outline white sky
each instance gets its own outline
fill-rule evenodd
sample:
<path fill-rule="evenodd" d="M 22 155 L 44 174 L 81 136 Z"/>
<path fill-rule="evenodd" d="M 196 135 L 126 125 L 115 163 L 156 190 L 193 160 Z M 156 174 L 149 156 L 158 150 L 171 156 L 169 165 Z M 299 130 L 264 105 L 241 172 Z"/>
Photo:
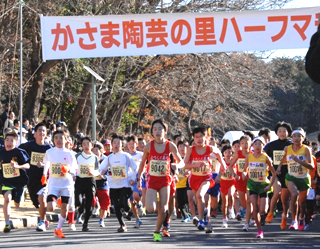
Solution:
<path fill-rule="evenodd" d="M 301 56 L 305 56 L 306 53 L 308 49 L 285 49 L 283 50 L 276 50 L 272 56 L 273 57 L 288 57 Z M 285 8 L 296 8 L 311 7 L 320 6 L 320 0 L 295 0 L 286 5 Z"/>

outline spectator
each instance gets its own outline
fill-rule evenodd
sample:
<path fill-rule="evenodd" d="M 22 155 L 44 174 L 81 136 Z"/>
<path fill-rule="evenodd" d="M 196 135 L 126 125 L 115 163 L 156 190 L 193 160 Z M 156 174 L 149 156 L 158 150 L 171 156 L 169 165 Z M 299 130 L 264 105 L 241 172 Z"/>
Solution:
<path fill-rule="evenodd" d="M 4 124 L 4 129 L 7 128 L 15 129 L 14 128 L 14 122 L 15 116 L 14 112 L 10 111 L 9 110 L 9 115 Z"/>
<path fill-rule="evenodd" d="M 0 126 L 1 124 L 1 129 L 3 128 L 4 124 L 7 119 L 9 115 L 10 107 L 10 103 L 6 103 L 5 105 L 5 109 L 2 114 L 1 117 L 0 122 L 1 122 Z"/>

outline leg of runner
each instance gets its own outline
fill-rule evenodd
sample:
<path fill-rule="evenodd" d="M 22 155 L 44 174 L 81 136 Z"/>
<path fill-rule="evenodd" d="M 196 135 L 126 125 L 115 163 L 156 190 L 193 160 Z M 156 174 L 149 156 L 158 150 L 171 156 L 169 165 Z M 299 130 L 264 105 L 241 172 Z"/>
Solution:
<path fill-rule="evenodd" d="M 198 211 L 199 216 L 199 220 L 198 229 L 200 230 L 204 230 L 204 216 L 205 200 L 204 198 L 210 186 L 210 181 L 206 181 L 202 182 L 198 190 L 197 191 L 193 191 L 195 196 L 196 196 Z"/>
<path fill-rule="evenodd" d="M 253 214 L 254 219 L 256 223 L 258 230 L 258 231 L 257 238 L 258 236 L 261 232 L 262 230 L 258 213 L 259 213 L 258 199 L 258 195 L 254 194 L 252 194 L 251 196 L 250 194 L 250 199 L 252 204 Z M 259 205 L 263 208 L 265 207 L 263 205 Z"/>
<path fill-rule="evenodd" d="M 292 181 L 288 181 L 288 189 L 290 193 L 291 199 L 291 209 L 292 219 L 292 223 L 289 227 L 289 229 L 293 230 L 297 230 L 298 226 L 297 225 L 297 220 L 298 206 L 297 202 L 298 195 L 298 191 L 296 186 Z"/>
<path fill-rule="evenodd" d="M 196 216 L 196 210 L 195 208 L 193 191 L 190 189 L 187 190 L 188 202 L 190 211 L 193 218 L 193 223 L 196 227 L 198 224 L 198 218 Z"/>
<path fill-rule="evenodd" d="M 228 199 L 228 195 L 221 192 L 222 208 L 223 222 L 222 227 L 226 228 L 228 227 L 227 220 L 227 211 Z"/>
<path fill-rule="evenodd" d="M 290 193 L 288 189 L 286 188 L 282 188 L 281 194 L 281 198 L 283 209 L 282 217 L 281 228 L 283 230 L 285 230 L 287 226 L 287 221 L 289 206 Z"/>
<path fill-rule="evenodd" d="M 3 211 L 5 220 L 5 224 L 6 222 L 4 229 L 2 230 L 6 233 L 11 231 L 10 218 L 11 208 L 12 192 L 11 190 L 7 190 L 4 194 L 4 198 Z"/>
<path fill-rule="evenodd" d="M 298 226 L 299 231 L 304 230 L 305 224 L 305 219 L 306 205 L 306 201 L 308 194 L 308 190 L 302 190 L 304 191 L 299 191 L 299 198 L 298 198 L 300 214 Z"/>
<path fill-rule="evenodd" d="M 247 199 L 246 200 L 246 220 L 245 224 L 243 228 L 243 231 L 247 231 L 248 233 L 249 229 L 249 225 L 251 217 L 252 210 L 252 206 L 249 192 L 247 189 L 246 195 Z"/>
<path fill-rule="evenodd" d="M 270 207 L 269 212 L 266 218 L 266 222 L 271 223 L 274 215 L 273 214 L 274 211 L 280 197 L 281 193 L 281 186 L 280 181 L 279 183 L 277 176 L 273 185 L 273 195 L 270 203 Z"/>

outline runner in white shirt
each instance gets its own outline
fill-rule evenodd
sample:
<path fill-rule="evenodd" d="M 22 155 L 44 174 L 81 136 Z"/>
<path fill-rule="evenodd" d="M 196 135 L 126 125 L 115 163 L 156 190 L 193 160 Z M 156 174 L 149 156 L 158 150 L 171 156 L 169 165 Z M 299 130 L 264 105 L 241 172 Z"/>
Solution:
<path fill-rule="evenodd" d="M 126 232 L 127 228 L 125 224 L 123 219 L 122 210 L 128 212 L 130 208 L 128 204 L 128 200 L 132 192 L 131 186 L 135 185 L 135 178 L 137 166 L 132 157 L 127 153 L 122 151 L 122 138 L 116 135 L 112 139 L 113 154 L 109 155 L 101 164 L 101 176 L 108 172 L 107 177 L 110 189 L 110 197 L 113 203 L 115 210 L 116 215 L 120 224 L 120 229 L 119 227 L 118 232 Z"/>
<path fill-rule="evenodd" d="M 72 192 L 74 191 L 73 176 L 77 168 L 77 164 L 76 159 L 73 153 L 65 148 L 64 145 L 66 142 L 66 131 L 61 129 L 54 131 L 53 136 L 55 147 L 51 149 L 47 150 L 43 161 L 45 165 L 44 166 L 42 181 L 43 184 L 47 182 L 48 189 L 47 206 L 49 211 L 53 211 L 56 206 L 56 200 L 61 196 L 62 203 L 61 208 L 61 212 L 56 230 L 54 231 L 54 235 L 60 238 L 65 238 L 65 236 L 62 232 L 62 228 L 63 224 L 66 219 L 68 207 L 68 202 Z M 49 176 L 48 183 L 46 177 L 49 172 Z"/>
<path fill-rule="evenodd" d="M 135 183 L 133 189 L 132 195 L 130 196 L 131 210 L 128 215 L 127 219 L 131 220 L 132 213 L 133 214 L 134 214 L 136 218 L 135 228 L 139 228 L 140 227 L 142 223 L 140 217 L 141 216 L 143 216 L 144 211 L 142 207 L 141 199 L 142 195 L 142 191 L 137 190 L 137 183 Z M 143 152 L 137 151 L 137 147 L 138 141 L 137 137 L 134 135 L 127 137 L 127 142 L 128 152 L 132 157 L 136 164 L 136 165 L 140 165 L 141 159 L 142 161 Z M 138 172 L 136 170 L 136 177 Z"/>
<path fill-rule="evenodd" d="M 76 157 L 78 164 L 78 169 L 76 174 L 75 189 L 75 207 L 81 207 L 81 211 L 79 210 L 80 215 L 82 210 L 83 213 L 83 200 L 84 194 L 86 200 L 84 206 L 86 211 L 82 231 L 89 231 L 88 224 L 89 219 L 92 213 L 91 206 L 96 191 L 96 187 L 95 176 L 99 176 L 99 164 L 97 156 L 91 152 L 92 148 L 92 143 L 91 138 L 87 137 L 83 137 L 81 140 L 81 144 L 83 151 L 77 154 Z"/>

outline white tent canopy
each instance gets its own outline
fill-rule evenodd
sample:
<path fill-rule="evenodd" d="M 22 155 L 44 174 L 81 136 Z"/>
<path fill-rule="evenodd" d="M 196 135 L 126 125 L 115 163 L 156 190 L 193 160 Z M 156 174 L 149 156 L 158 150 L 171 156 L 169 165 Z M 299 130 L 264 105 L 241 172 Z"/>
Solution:
<path fill-rule="evenodd" d="M 240 137 L 244 135 L 245 134 L 241 131 L 229 131 L 227 132 L 226 132 L 222 139 L 228 139 L 232 145 L 233 141 L 240 139 Z M 271 140 L 269 141 L 273 141 L 278 139 L 278 137 L 274 131 L 271 131 Z M 258 136 L 259 131 L 250 131 L 256 136 Z"/>

